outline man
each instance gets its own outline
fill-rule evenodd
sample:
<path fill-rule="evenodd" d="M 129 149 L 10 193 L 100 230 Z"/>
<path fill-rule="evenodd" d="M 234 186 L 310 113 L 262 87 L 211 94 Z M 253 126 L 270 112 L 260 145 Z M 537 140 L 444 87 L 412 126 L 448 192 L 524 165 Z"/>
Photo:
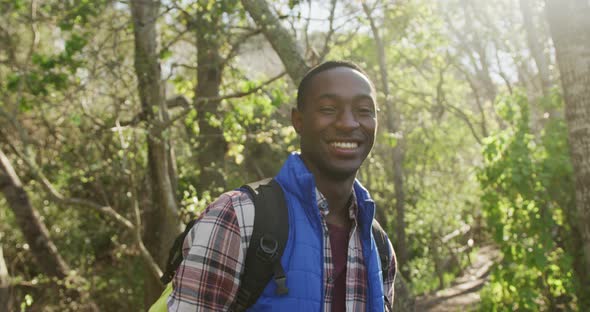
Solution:
<path fill-rule="evenodd" d="M 292 110 L 292 124 L 300 138 L 301 154 L 291 154 L 275 178 L 284 191 L 289 211 L 290 235 L 283 257 L 289 293 L 281 296 L 265 290 L 250 310 L 254 311 L 382 311 L 391 308 L 395 270 L 394 257 L 388 274 L 382 278 L 378 252 L 371 234 L 371 225 L 375 211 L 375 206 L 368 193 L 355 178 L 361 165 L 368 155 L 374 143 L 377 126 L 376 96 L 374 86 L 363 71 L 351 62 L 325 62 L 310 70 L 300 83 L 297 95 L 297 108 Z M 235 298 L 253 226 L 254 212 L 252 201 L 246 193 L 236 190 L 223 194 L 206 209 L 185 240 L 185 259 L 177 271 L 173 281 L 174 290 L 168 300 L 168 311 L 227 311 Z"/>

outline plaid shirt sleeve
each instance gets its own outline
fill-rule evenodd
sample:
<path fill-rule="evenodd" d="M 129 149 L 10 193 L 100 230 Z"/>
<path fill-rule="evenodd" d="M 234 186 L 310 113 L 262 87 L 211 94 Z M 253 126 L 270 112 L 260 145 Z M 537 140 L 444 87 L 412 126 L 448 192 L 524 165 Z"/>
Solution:
<path fill-rule="evenodd" d="M 397 269 L 397 265 L 394 250 L 390 240 L 388 240 L 390 252 L 394 256 L 392 257 L 387 276 L 384 277 L 383 282 L 383 287 L 384 293 L 386 297 L 386 311 L 393 311 L 394 293 L 394 285 L 395 277 Z"/>
<path fill-rule="evenodd" d="M 179 267 L 173 280 L 173 291 L 168 300 L 168 311 L 227 311 L 234 299 L 237 291 L 247 248 L 252 231 L 254 214 L 253 203 L 247 194 L 239 191 L 232 191 L 222 195 L 205 210 L 185 239 L 183 249 L 184 259 Z"/>

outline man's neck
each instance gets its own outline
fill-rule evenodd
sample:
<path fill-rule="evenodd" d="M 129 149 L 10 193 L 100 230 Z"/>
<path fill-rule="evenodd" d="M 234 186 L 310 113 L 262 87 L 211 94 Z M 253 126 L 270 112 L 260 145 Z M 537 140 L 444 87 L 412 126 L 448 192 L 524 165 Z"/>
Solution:
<path fill-rule="evenodd" d="M 350 219 L 349 210 L 350 205 L 349 201 L 353 190 L 354 176 L 344 180 L 337 180 L 327 179 L 320 176 L 314 175 L 316 181 L 316 185 L 318 189 L 325 197 L 328 203 L 329 213 L 326 219 L 327 223 L 338 225 L 342 227 L 349 228 L 351 223 Z"/>
<path fill-rule="evenodd" d="M 349 176 L 341 176 L 337 177 L 324 174 L 301 154 L 301 158 L 309 171 L 313 174 L 317 188 L 326 199 L 328 203 L 329 213 L 325 220 L 329 223 L 348 228 L 350 227 L 351 223 L 349 212 L 349 200 L 353 190 L 353 186 L 356 176 L 356 172 L 351 173 Z"/>

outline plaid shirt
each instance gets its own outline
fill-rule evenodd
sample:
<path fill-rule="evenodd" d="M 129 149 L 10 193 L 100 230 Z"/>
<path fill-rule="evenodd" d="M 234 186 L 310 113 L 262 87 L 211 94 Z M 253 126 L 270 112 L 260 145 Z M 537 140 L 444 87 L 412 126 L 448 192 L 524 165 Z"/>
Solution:
<path fill-rule="evenodd" d="M 252 200 L 246 193 L 239 191 L 231 191 L 222 195 L 205 210 L 187 236 L 183 247 L 184 259 L 177 271 L 173 281 L 174 290 L 168 299 L 168 311 L 227 311 L 236 296 L 244 264 L 244 260 L 252 233 L 254 220 L 254 208 Z M 352 223 L 348 248 L 346 279 L 346 311 L 365 311 L 367 294 L 366 275 L 359 232 L 356 221 L 356 200 L 352 200 L 349 209 Z M 331 311 L 333 287 L 333 263 L 327 224 L 325 218 L 329 212 L 327 201 L 323 195 L 316 189 L 317 204 L 321 212 L 323 229 L 324 287 L 325 291 L 324 304 L 324 311 Z M 389 302 L 393 302 L 393 289 L 394 273 L 391 269 L 384 280 L 384 290 Z M 395 267 L 392 259 L 391 268 Z"/>

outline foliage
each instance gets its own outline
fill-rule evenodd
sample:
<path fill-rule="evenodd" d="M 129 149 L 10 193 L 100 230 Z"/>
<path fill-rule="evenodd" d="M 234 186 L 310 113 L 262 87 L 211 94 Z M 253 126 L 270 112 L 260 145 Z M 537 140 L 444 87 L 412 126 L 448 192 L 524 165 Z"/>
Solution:
<path fill-rule="evenodd" d="M 400 269 L 415 296 L 447 287 L 466 267 L 471 253 L 492 237 L 504 256 L 482 293 L 482 310 L 531 310 L 576 309 L 570 222 L 573 207 L 572 176 L 560 95 L 556 93 L 539 100 L 536 77 L 525 38 L 514 2 L 497 0 L 476 7 L 474 1 L 368 1 L 385 47 L 388 96 L 384 94 L 376 44 L 359 1 L 336 1 L 332 33 L 328 32 L 330 1 L 279 1 L 267 1 L 301 44 L 305 43 L 310 65 L 327 46 L 325 59 L 349 59 L 361 65 L 375 83 L 380 111 L 378 141 L 358 176 L 376 200 L 379 215 L 395 246 L 400 242 L 394 232 L 400 225 L 396 206 L 392 147 L 404 149 L 405 226 L 410 260 Z M 146 119 L 139 100 L 134 65 L 134 36 L 129 3 L 105 0 L 43 1 L 0 0 L 0 149 L 8 155 L 59 252 L 72 269 L 71 278 L 84 278 L 87 283 L 76 286 L 88 290 L 103 311 L 145 310 L 146 269 L 133 232 L 97 210 L 63 204 L 47 193 L 35 171 L 24 159 L 30 159 L 64 198 L 78 198 L 109 206 L 120 215 L 135 222 L 135 202 L 143 216 L 159 207 L 153 207 L 147 142 L 154 125 Z M 203 176 L 199 158 L 208 139 L 199 128 L 200 118 L 219 129 L 227 147 L 217 169 L 229 189 L 276 174 L 287 154 L 298 149 L 297 135 L 290 125 L 290 110 L 295 104 L 295 86 L 286 76 L 264 85 L 284 69 L 264 36 L 238 1 L 162 0 L 157 29 L 164 95 L 170 101 L 167 113 L 172 121 L 164 131 L 176 168 L 174 182 L 183 223 L 200 214 L 218 192 L 199 186 Z M 76 310 L 78 302 L 56 286 L 67 282 L 48 278 L 40 271 L 4 198 L 0 195 L 0 240 L 14 283 L 14 310 Z M 197 33 L 215 41 L 223 66 L 218 104 L 213 113 L 200 111 L 196 61 L 200 47 L 196 43 Z M 538 25 L 541 39 L 547 37 L 545 25 Z M 201 26 L 196 26 L 196 13 L 202 13 Z M 483 213 L 488 227 L 479 222 Z M 308 27 L 311 21 L 323 27 Z"/>
<path fill-rule="evenodd" d="M 133 34 L 130 30 L 128 7 L 115 5 L 107 1 L 77 1 L 71 2 L 47 1 L 38 10 L 44 14 L 55 14 L 53 19 L 36 21 L 35 30 L 39 39 L 35 45 L 27 46 L 29 27 L 10 26 L 23 42 L 22 46 L 7 46 L 7 51 L 0 51 L 0 59 L 15 52 L 19 57 L 13 64 L 0 63 L 0 87 L 3 91 L 0 100 L 0 121 L 3 125 L 0 140 L 0 148 L 7 152 L 12 147 L 21 154 L 13 154 L 11 159 L 24 183 L 33 204 L 40 214 L 61 255 L 77 275 L 85 278 L 94 299 L 104 311 L 143 310 L 144 278 L 146 273 L 138 249 L 133 243 L 133 234 L 106 216 L 86 208 L 67 206 L 56 202 L 45 192 L 21 157 L 31 156 L 52 185 L 66 198 L 82 198 L 110 206 L 123 216 L 133 219 L 133 200 L 138 200 L 141 210 L 149 209 L 149 189 L 146 182 L 148 169 L 146 142 L 148 123 L 134 120 L 140 113 L 133 72 Z M 272 175 L 278 168 L 288 149 L 293 150 L 295 134 L 286 124 L 284 112 L 278 110 L 291 100 L 290 87 L 284 78 L 251 95 L 222 101 L 222 118 L 216 121 L 223 127 L 223 134 L 229 144 L 223 175 L 231 187 Z M 55 294 L 53 290 L 61 281 L 46 278 L 36 267 L 29 245 L 25 244 L 5 202 L 0 202 L 0 212 L 3 217 L 1 240 L 6 257 L 12 264 L 10 270 L 15 280 L 23 282 L 15 287 L 15 304 L 32 309 L 77 310 L 66 293 Z M 193 160 L 200 150 L 194 138 L 200 134 L 196 120 L 198 112 L 193 109 L 167 131 L 175 142 L 176 160 L 178 164 L 178 197 L 185 220 L 201 212 L 212 199 L 206 191 L 198 198 L 195 186 L 201 170 Z M 193 72 L 176 67 L 184 57 L 185 41 L 178 42 L 178 31 L 175 24 L 168 25 L 169 18 L 185 17 L 179 8 L 194 14 L 195 7 L 190 4 L 179 4 L 162 22 L 162 39 L 170 48 L 160 55 L 174 85 L 170 92 L 192 98 L 195 81 Z M 225 71 L 222 93 L 249 93 L 268 79 L 266 74 L 257 73 L 258 79 L 247 79 L 245 75 L 252 75 L 236 67 Z M 245 11 L 235 9 L 237 3 L 206 1 L 202 5 L 223 12 L 233 10 L 238 17 L 236 25 L 244 24 Z M 11 2 L 5 14 L 14 21 L 27 19 L 29 6 L 12 6 Z M 243 34 L 228 33 L 227 38 L 233 40 Z M 171 115 L 176 116 L 180 108 L 170 108 Z M 228 40 L 223 48 L 226 53 L 231 47 Z M 19 58 L 31 50 L 30 59 Z"/>
<path fill-rule="evenodd" d="M 403 5 L 386 6 L 381 12 L 384 25 L 380 30 L 386 49 L 390 95 L 387 99 L 382 93 L 376 44 L 370 35 L 357 34 L 346 47 L 335 47 L 330 54 L 335 58 L 350 59 L 362 65 L 375 83 L 378 91 L 378 103 L 382 108 L 380 114 L 380 129 L 375 149 L 362 171 L 361 179 L 372 192 L 378 207 L 386 217 L 385 227 L 389 230 L 395 247 L 397 240 L 394 230 L 398 225 L 395 209 L 394 187 L 392 182 L 393 170 L 391 148 L 397 144 L 402 144 L 406 154 L 404 164 L 406 203 L 406 230 L 411 259 L 406 267 L 401 268 L 401 272 L 410 280 L 413 293 L 422 294 L 447 286 L 465 266 L 469 253 L 461 250 L 467 245 L 468 238 L 462 237 L 455 241 L 442 243 L 441 238 L 466 224 L 475 226 L 474 215 L 478 211 L 477 188 L 473 171 L 469 169 L 469 161 L 477 157 L 477 149 L 466 127 L 456 127 L 463 122 L 446 109 L 442 97 L 451 102 L 460 101 L 465 95 L 465 86 L 448 68 L 448 62 L 440 53 L 448 44 L 433 3 L 418 1 Z M 392 132 L 390 104 L 401 116 L 402 124 L 397 133 Z M 373 174 L 380 171 L 386 174 Z"/>
<path fill-rule="evenodd" d="M 508 128 L 486 139 L 483 151 L 484 165 L 478 176 L 483 190 L 482 201 L 485 216 L 495 241 L 502 251 L 503 259 L 493 272 L 491 282 L 483 291 L 482 311 L 505 309 L 527 311 L 566 309 L 573 309 L 575 302 L 571 257 L 566 250 L 568 227 L 565 217 L 573 202 L 572 170 L 568 154 L 565 124 L 563 118 L 553 117 L 546 121 L 538 138 L 532 133 L 528 101 L 525 95 L 520 91 L 514 94 L 500 97 L 496 104 L 502 117 L 508 123 Z M 545 101 L 552 106 L 561 108 L 562 100 L 557 93 Z"/>

